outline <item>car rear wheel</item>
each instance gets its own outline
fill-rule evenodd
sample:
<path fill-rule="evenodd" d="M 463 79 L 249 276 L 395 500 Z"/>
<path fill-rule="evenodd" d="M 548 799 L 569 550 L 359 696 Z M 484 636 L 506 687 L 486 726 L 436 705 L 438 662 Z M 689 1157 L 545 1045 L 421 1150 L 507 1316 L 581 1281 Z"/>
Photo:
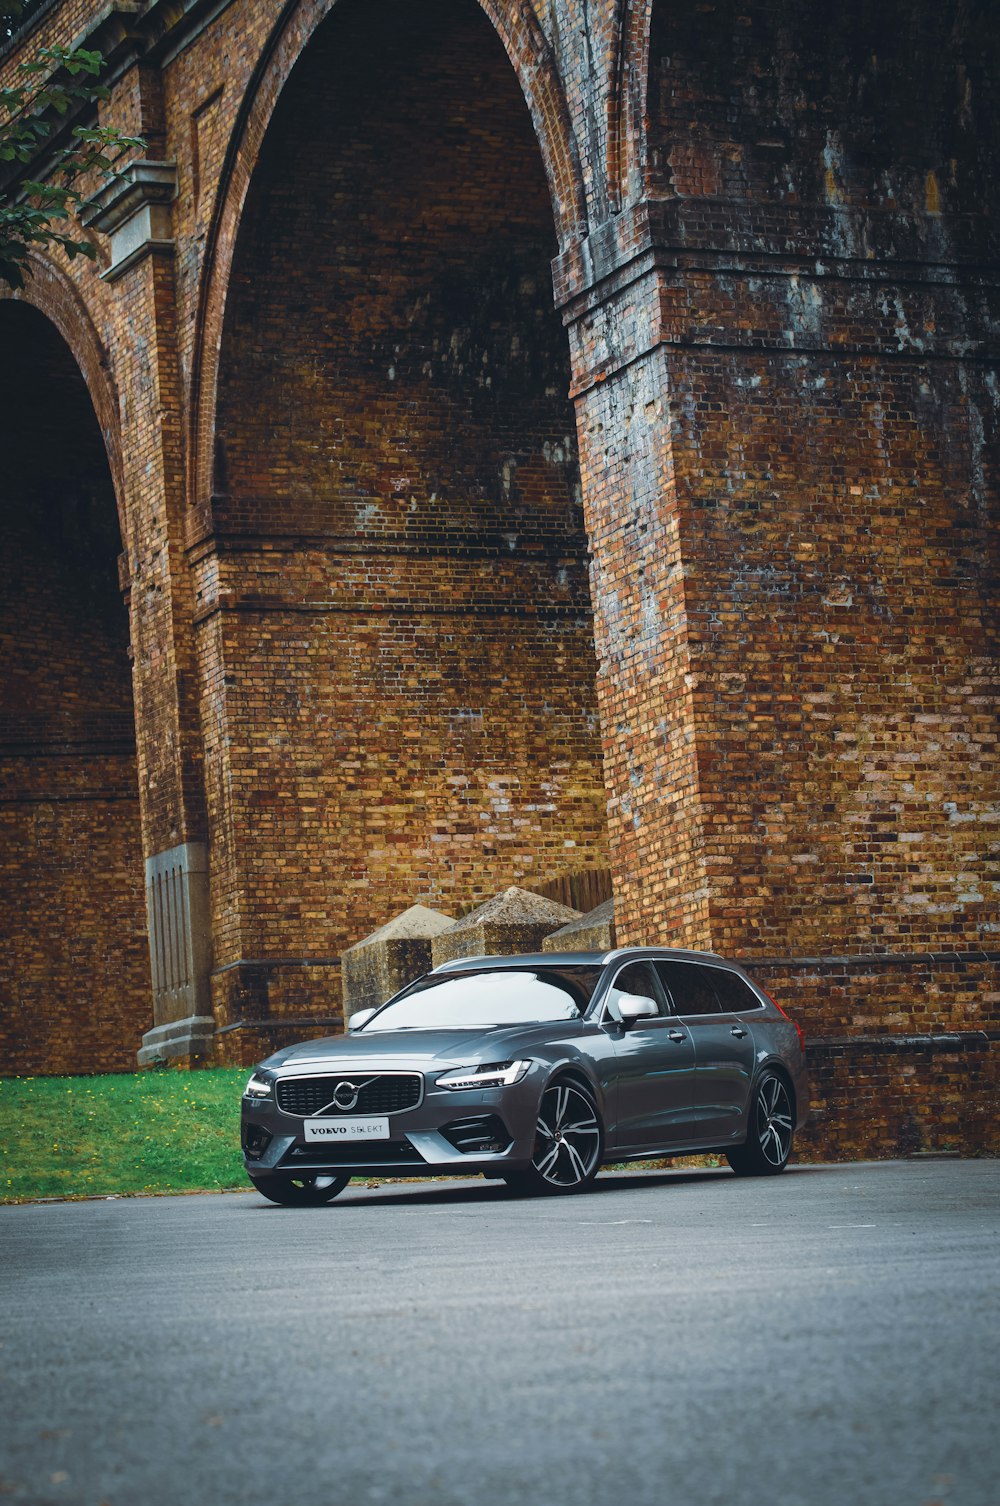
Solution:
<path fill-rule="evenodd" d="M 327 1203 L 346 1187 L 350 1179 L 350 1175 L 328 1175 L 314 1174 L 292 1175 L 279 1173 L 251 1178 L 256 1189 L 267 1199 L 282 1206 L 317 1206 Z"/>
<path fill-rule="evenodd" d="M 755 1089 L 750 1110 L 747 1140 L 743 1145 L 725 1152 L 730 1165 L 738 1175 L 775 1175 L 784 1170 L 791 1153 L 794 1125 L 791 1095 L 786 1083 L 776 1072 L 766 1072 Z"/>
<path fill-rule="evenodd" d="M 505 1179 L 513 1191 L 525 1194 L 562 1194 L 582 1191 L 591 1186 L 601 1162 L 604 1141 L 603 1126 L 595 1103 L 589 1092 L 576 1082 L 561 1080 L 550 1085 L 542 1095 L 536 1125 L 535 1146 L 531 1168 L 507 1174 Z"/>

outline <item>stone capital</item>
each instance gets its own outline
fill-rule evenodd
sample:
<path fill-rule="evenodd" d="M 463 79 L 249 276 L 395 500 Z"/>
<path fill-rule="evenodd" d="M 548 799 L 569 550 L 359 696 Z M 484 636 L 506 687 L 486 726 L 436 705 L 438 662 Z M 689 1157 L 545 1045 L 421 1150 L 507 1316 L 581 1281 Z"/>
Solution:
<path fill-rule="evenodd" d="M 96 196 L 95 205 L 84 218 L 84 225 L 108 236 L 111 244 L 111 264 L 102 274 L 103 281 L 114 282 L 147 254 L 173 254 L 174 246 L 171 206 L 176 195 L 176 163 L 163 161 L 134 160 Z"/>

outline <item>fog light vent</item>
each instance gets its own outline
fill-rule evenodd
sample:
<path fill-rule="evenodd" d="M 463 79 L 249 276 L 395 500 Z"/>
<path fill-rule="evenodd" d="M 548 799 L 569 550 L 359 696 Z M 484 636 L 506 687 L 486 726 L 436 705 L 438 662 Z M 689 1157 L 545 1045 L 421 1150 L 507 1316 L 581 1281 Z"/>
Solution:
<path fill-rule="evenodd" d="M 443 1128 L 441 1133 L 456 1149 L 465 1154 L 499 1153 L 508 1149 L 511 1143 L 511 1137 L 504 1122 L 497 1115 L 484 1115 L 453 1121 Z"/>
<path fill-rule="evenodd" d="M 245 1124 L 242 1128 L 242 1145 L 244 1152 L 249 1160 L 258 1160 L 271 1142 L 272 1134 L 263 1127 L 252 1124 Z"/>

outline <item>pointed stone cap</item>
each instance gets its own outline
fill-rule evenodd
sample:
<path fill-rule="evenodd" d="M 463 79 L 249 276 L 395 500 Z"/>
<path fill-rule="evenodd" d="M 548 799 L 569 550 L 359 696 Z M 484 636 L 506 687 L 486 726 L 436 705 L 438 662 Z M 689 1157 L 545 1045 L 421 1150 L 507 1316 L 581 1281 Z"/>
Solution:
<path fill-rule="evenodd" d="M 342 981 L 345 1024 L 353 1014 L 362 1009 L 379 1006 L 407 984 L 432 969 L 431 939 L 454 925 L 453 918 L 419 904 L 412 906 L 342 953 Z"/>
<path fill-rule="evenodd" d="M 580 912 L 517 886 L 510 886 L 433 938 L 432 951 L 435 966 L 455 958 L 480 955 L 505 955 L 539 951 L 545 936 L 569 922 L 580 918 Z"/>
<path fill-rule="evenodd" d="M 430 938 L 455 924 L 453 918 L 420 904 L 415 904 L 388 921 L 365 938 L 349 947 L 343 955 L 381 942 L 419 938 Z"/>
<path fill-rule="evenodd" d="M 542 950 L 547 952 L 608 951 L 616 946 L 614 915 L 614 898 L 605 901 L 584 915 L 546 936 L 542 943 Z"/>

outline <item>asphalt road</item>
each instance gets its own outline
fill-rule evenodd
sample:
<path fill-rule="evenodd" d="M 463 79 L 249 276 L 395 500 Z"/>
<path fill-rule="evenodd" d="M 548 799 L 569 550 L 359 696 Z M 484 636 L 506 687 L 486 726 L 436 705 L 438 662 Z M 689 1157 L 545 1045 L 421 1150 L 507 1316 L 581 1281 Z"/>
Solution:
<path fill-rule="evenodd" d="M 739 1181 L 726 1171 L 603 1176 L 590 1196 L 524 1202 L 483 1181 L 351 1190 L 325 1209 L 282 1210 L 247 1194 L 0 1208 L 0 1500 L 123 1506 L 369 1506 L 571 1506 L 998 1506 L 1000 1486 L 1000 1162 L 929 1162 L 794 1168 L 774 1181 Z"/>

